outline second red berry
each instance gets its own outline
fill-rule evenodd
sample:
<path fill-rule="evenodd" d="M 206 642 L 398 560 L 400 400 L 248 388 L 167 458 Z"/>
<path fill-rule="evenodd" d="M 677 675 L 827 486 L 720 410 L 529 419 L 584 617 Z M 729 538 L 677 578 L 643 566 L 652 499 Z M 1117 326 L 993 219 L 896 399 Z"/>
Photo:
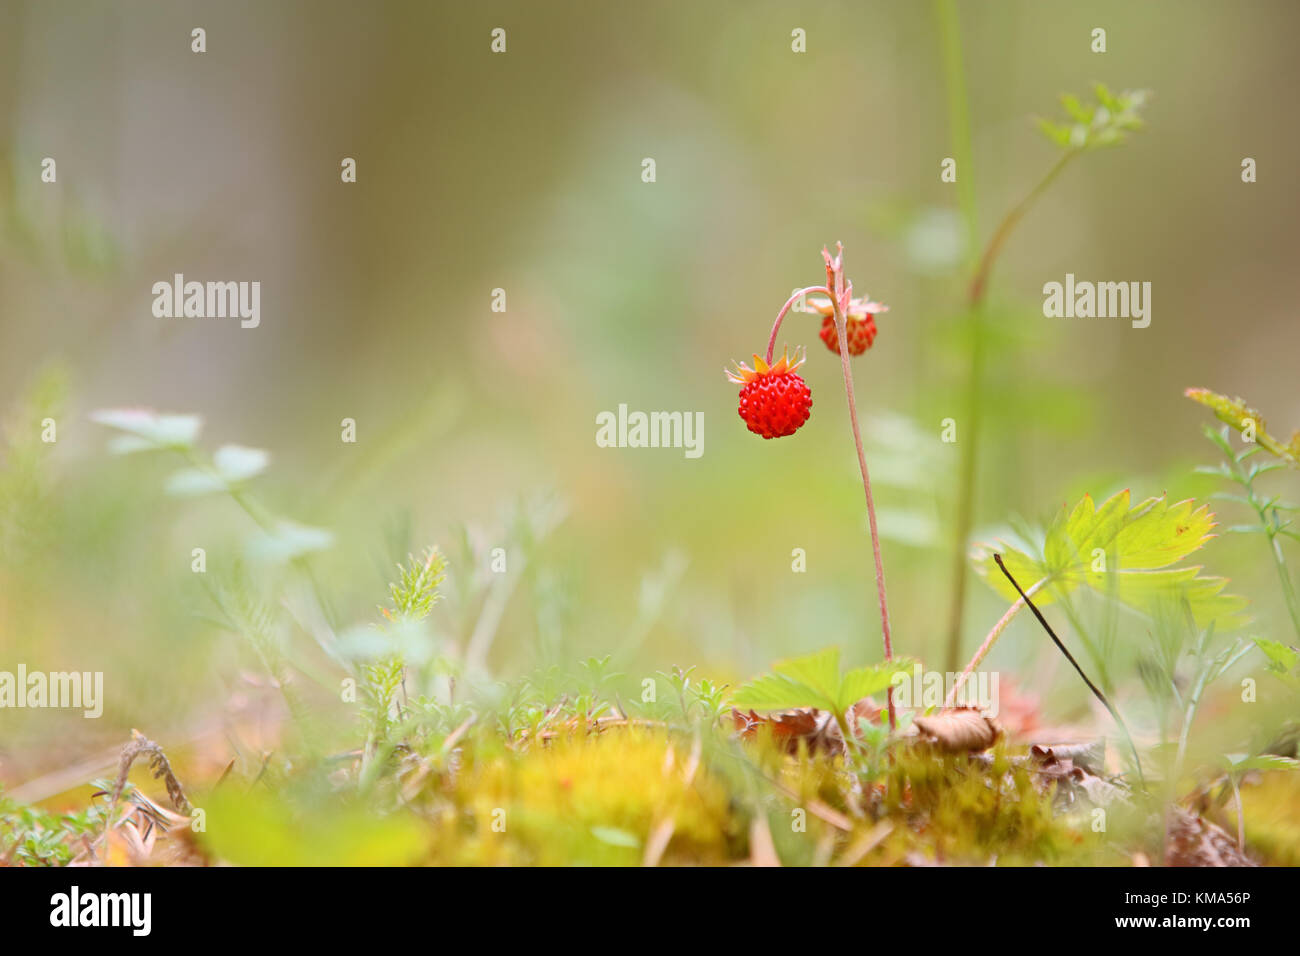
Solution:
<path fill-rule="evenodd" d="M 861 319 L 851 317 L 846 319 L 846 327 L 849 353 L 855 356 L 860 355 L 870 348 L 877 333 L 877 329 L 872 315 L 868 314 Z M 830 351 L 839 354 L 839 341 L 833 317 L 827 315 L 824 319 L 819 335 Z"/>

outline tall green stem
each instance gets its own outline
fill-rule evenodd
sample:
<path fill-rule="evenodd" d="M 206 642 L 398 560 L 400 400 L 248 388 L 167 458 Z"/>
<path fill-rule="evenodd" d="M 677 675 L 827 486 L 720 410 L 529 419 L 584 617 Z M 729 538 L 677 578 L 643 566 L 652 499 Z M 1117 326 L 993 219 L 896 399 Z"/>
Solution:
<path fill-rule="evenodd" d="M 948 112 L 949 129 L 955 158 L 958 162 L 960 173 L 957 178 L 957 190 L 967 233 L 965 246 L 969 268 L 973 270 L 978 238 L 978 229 L 975 185 L 972 170 L 973 164 L 968 102 L 964 75 L 959 22 L 954 0 L 936 0 L 936 10 L 939 18 Z"/>
<path fill-rule="evenodd" d="M 975 253 L 978 241 L 978 223 L 968 103 L 964 74 L 959 20 L 954 0 L 936 0 L 935 6 L 939 21 L 947 98 L 949 128 L 954 156 L 958 164 L 957 191 L 965 225 L 968 268 L 973 271 L 976 267 Z M 974 347 L 968 369 L 965 396 L 967 419 L 964 430 L 966 440 L 962 447 L 956 520 L 954 530 L 954 559 L 950 600 L 946 670 L 954 671 L 960 655 L 960 628 L 965 599 L 966 575 L 965 541 L 972 523 L 973 493 L 983 371 L 981 320 L 979 315 L 972 315 Z"/>
<path fill-rule="evenodd" d="M 991 237 L 980 258 L 967 292 L 967 311 L 971 329 L 971 354 L 966 391 L 967 422 L 964 435 L 955 528 L 951 594 L 948 625 L 947 669 L 954 670 L 960 656 L 961 629 L 966 594 L 967 570 L 966 546 L 974 520 L 975 488 L 978 470 L 978 453 L 982 414 L 982 397 L 984 389 L 984 305 L 990 276 L 995 262 L 1010 234 L 1039 197 L 1052 183 L 1066 166 L 1082 150 L 1073 148 L 1064 152 L 1041 180 L 1003 219 Z"/>
<path fill-rule="evenodd" d="M 1260 500 L 1254 489 L 1254 475 L 1245 471 L 1239 461 L 1233 461 L 1232 466 L 1247 493 L 1247 497 L 1251 505 L 1257 513 L 1259 520 L 1268 539 L 1270 552 L 1280 580 L 1281 590 L 1297 635 L 1300 638 L 1300 607 L 1285 557 L 1278 540 L 1279 527 L 1276 509 L 1270 506 L 1268 502 Z"/>
<path fill-rule="evenodd" d="M 1282 550 L 1275 531 L 1270 532 L 1270 547 L 1279 576 L 1283 593 L 1297 636 L 1300 637 L 1300 605 L 1297 601 L 1297 597 Z"/>

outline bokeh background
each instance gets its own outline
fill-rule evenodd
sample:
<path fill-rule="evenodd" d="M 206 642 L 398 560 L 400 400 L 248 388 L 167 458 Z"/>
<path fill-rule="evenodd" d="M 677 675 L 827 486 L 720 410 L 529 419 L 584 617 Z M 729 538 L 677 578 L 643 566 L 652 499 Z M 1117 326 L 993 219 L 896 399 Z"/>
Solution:
<path fill-rule="evenodd" d="M 795 437 L 765 443 L 743 429 L 723 366 L 763 348 L 773 315 L 793 288 L 822 281 L 821 245 L 842 240 L 854 285 L 891 305 L 873 349 L 855 362 L 858 396 L 876 479 L 897 649 L 942 666 L 969 339 L 961 305 L 971 256 L 958 188 L 974 188 L 979 244 L 1056 158 L 1032 117 L 1059 115 L 1058 93 L 1086 93 L 1092 82 L 1154 91 L 1143 133 L 1073 164 L 1012 237 L 994 275 L 974 540 L 996 538 L 1016 516 L 1038 523 L 1085 492 L 1206 497 L 1218 486 L 1190 469 L 1216 454 L 1199 432 L 1210 416 L 1181 395 L 1192 384 L 1246 396 L 1284 437 L 1299 424 L 1295 166 L 1298 8 L 1292 3 L 959 3 L 972 148 L 955 185 L 940 182 L 940 160 L 955 155 L 939 15 L 930 3 L 666 2 L 624 3 L 0 3 L 0 472 L 0 668 L 104 671 L 107 702 L 98 722 L 59 712 L 0 713 L 0 782 L 13 785 L 115 744 L 133 725 L 166 743 L 255 690 L 249 651 L 217 623 L 190 549 L 206 548 L 211 576 L 228 572 L 254 526 L 228 498 L 176 499 L 162 490 L 178 459 L 111 455 L 92 410 L 129 405 L 202 415 L 204 449 L 231 442 L 269 450 L 272 466 L 250 488 L 268 510 L 334 533 L 334 546 L 310 559 L 322 612 L 314 618 L 268 588 L 283 642 L 305 681 L 338 679 L 312 638 L 373 622 L 396 560 L 435 543 L 449 555 L 448 600 L 435 615 L 439 654 L 458 659 L 490 600 L 502 615 L 480 676 L 507 678 L 605 653 L 633 680 L 677 664 L 734 683 L 780 657 L 838 642 L 856 664 L 880 657 L 867 527 L 837 362 L 817 339 L 814 318 L 792 315 L 782 341 L 809 346 L 813 418 Z M 1058 720 L 1088 709 L 1086 695 L 1027 619 L 1018 620 L 991 660 Z M 180 271 L 189 278 L 262 282 L 262 324 L 154 318 L 151 285 Z M 1152 282 L 1152 322 L 1043 318 L 1041 286 L 1070 272 L 1081 279 Z M 618 408 L 704 412 L 704 454 L 596 447 L 595 415 Z M 1288 624 L 1263 542 L 1244 536 L 1215 539 L 1204 562 L 1251 599 L 1260 635 L 1286 638 Z M 1004 607 L 975 579 L 962 629 L 964 659 Z M 513 584 L 493 598 L 485 555 L 507 545 Z M 556 527 L 530 545 L 520 514 Z M 958 419 L 958 445 L 939 442 L 941 419 Z M 358 183 L 340 183 L 341 158 L 357 159 Z M 490 30 L 507 29 L 507 54 L 490 53 Z M 57 159 L 58 184 L 39 181 L 44 156 Z M 57 444 L 38 441 L 45 416 L 58 420 Z M 1107 29 L 1107 53 L 1090 52 L 1090 30 Z M 1257 159 L 1259 182 L 1242 184 L 1240 162 Z M 207 53 L 190 52 L 193 27 L 207 29 Z M 341 419 L 356 419 L 358 442 L 340 442 Z M 807 53 L 790 52 L 793 28 L 807 30 Z M 657 182 L 641 182 L 642 158 L 656 159 Z M 807 573 L 791 573 L 792 549 L 806 550 Z M 504 315 L 489 308 L 496 287 L 508 292 Z M 538 495 L 562 503 L 538 520 Z"/>

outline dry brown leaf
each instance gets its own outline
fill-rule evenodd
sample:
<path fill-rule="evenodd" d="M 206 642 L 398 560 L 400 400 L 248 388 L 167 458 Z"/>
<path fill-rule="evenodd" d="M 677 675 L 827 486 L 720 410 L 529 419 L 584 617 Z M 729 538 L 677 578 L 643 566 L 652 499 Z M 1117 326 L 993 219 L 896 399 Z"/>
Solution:
<path fill-rule="evenodd" d="M 860 700 L 850 708 L 847 715 L 849 726 L 854 729 L 855 734 L 859 732 L 859 720 L 866 720 L 871 723 L 879 725 L 884 723 L 887 711 L 885 707 L 872 698 L 868 697 Z"/>
<path fill-rule="evenodd" d="M 1220 827 L 1181 807 L 1173 807 L 1168 820 L 1165 865 L 1173 867 L 1253 867 L 1259 865 L 1239 849 L 1235 839 Z"/>
<path fill-rule="evenodd" d="M 747 714 L 733 709 L 732 714 L 734 723 L 742 738 L 748 740 L 753 739 L 763 727 L 768 728 L 774 740 L 791 753 L 797 753 L 802 740 L 810 751 L 824 750 L 830 753 L 837 753 L 843 750 L 843 743 L 832 715 L 828 712 L 810 708 L 800 708 L 793 710 L 761 715 L 751 709 Z"/>
<path fill-rule="evenodd" d="M 948 710 L 933 716 L 915 718 L 914 723 L 922 740 L 940 750 L 951 753 L 965 753 L 982 751 L 991 746 L 1001 734 L 1001 729 L 997 722 L 985 716 L 976 708 L 962 707 Z"/>
<path fill-rule="evenodd" d="M 1033 770 L 1036 784 L 1045 793 L 1055 782 L 1057 803 L 1069 807 L 1082 795 L 1093 805 L 1104 807 L 1128 797 L 1127 792 L 1092 772 L 1085 762 L 1091 763 L 1104 759 L 1104 741 L 1099 754 L 1096 745 L 1063 745 L 1058 748 L 1035 745 L 1031 747 L 1029 763 Z"/>
<path fill-rule="evenodd" d="M 1104 737 L 1090 742 L 1046 745 L 1042 744 L 1032 744 L 1029 754 L 1039 762 L 1046 762 L 1051 755 L 1060 760 L 1070 760 L 1075 765 L 1093 774 L 1099 774 L 1105 769 L 1106 743 Z"/>

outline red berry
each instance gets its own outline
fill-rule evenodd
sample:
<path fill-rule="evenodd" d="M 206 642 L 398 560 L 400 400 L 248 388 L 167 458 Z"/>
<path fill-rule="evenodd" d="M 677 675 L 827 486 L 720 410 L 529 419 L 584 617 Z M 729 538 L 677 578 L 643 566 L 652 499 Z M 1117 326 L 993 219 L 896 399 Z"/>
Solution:
<path fill-rule="evenodd" d="M 877 329 L 872 314 L 867 314 L 861 319 L 850 317 L 846 319 L 846 328 L 848 336 L 848 350 L 851 355 L 860 355 L 870 348 L 877 333 Z M 822 328 L 819 334 L 821 339 L 832 352 L 839 354 L 839 342 L 833 316 L 824 317 Z"/>
<path fill-rule="evenodd" d="M 770 367 L 759 357 L 755 355 L 755 370 L 740 364 L 736 373 L 728 372 L 729 379 L 744 386 L 740 391 L 738 412 L 750 431 L 767 439 L 792 435 L 809 417 L 812 403 L 810 390 L 802 378 L 794 371 L 803 360 L 798 357 L 792 361 L 785 355 Z"/>

